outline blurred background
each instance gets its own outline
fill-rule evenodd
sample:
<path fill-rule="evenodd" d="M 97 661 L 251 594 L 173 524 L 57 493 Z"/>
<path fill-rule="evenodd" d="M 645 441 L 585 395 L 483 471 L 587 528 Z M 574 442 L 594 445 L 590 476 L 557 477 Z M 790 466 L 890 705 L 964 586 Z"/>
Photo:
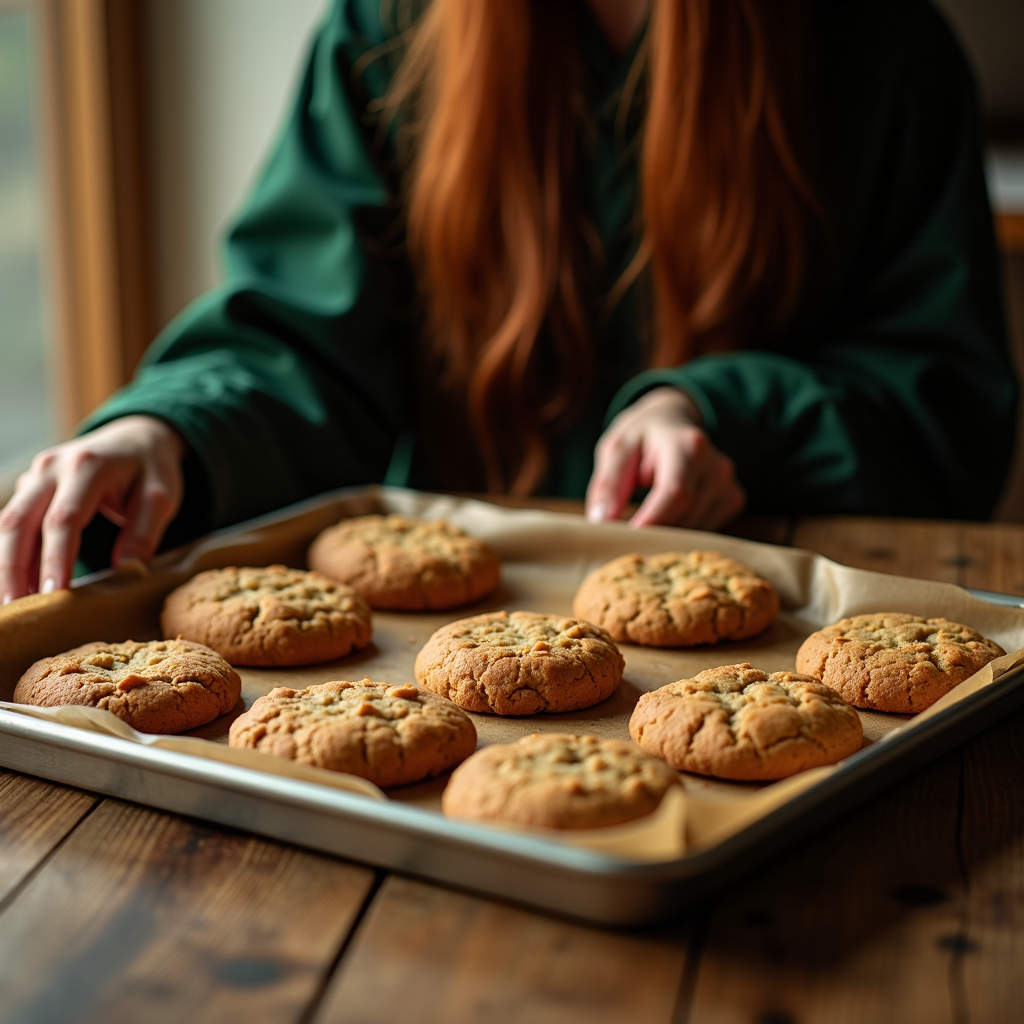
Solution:
<path fill-rule="evenodd" d="M 288 106 L 310 37 L 329 0 L 0 0 L 0 500 L 6 500 L 16 475 L 36 450 L 71 433 L 80 418 L 129 376 L 149 339 L 186 304 L 218 281 L 218 238 L 245 193 Z M 988 176 L 1002 250 L 1007 298 L 1018 363 L 1024 378 L 1024 0 L 937 0 L 960 36 L 978 74 L 988 137 Z M 999 518 L 1024 521 L 1024 416 L 1022 411 L 1016 469 L 999 511 Z"/>

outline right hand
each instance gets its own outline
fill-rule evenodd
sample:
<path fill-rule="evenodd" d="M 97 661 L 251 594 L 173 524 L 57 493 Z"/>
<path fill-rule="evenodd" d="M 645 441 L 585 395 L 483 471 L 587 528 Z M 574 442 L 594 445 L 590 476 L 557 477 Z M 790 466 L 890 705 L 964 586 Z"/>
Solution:
<path fill-rule="evenodd" d="M 736 479 L 732 461 L 714 446 L 703 427 L 700 412 L 692 398 L 680 389 L 668 386 L 650 391 L 616 416 L 600 439 L 595 452 L 595 467 L 586 495 L 587 516 L 594 522 L 618 518 L 637 486 L 651 487 L 649 492 L 629 523 L 633 527 L 660 524 L 707 530 L 719 529 L 738 515 L 746 504 L 746 494 Z"/>
<path fill-rule="evenodd" d="M 121 528 L 111 556 L 115 567 L 126 557 L 148 562 L 181 504 L 184 491 L 182 465 L 188 447 L 179 433 L 164 421 L 144 414 L 120 418 L 80 437 L 41 452 L 19 478 L 13 496 L 0 513 L 0 601 L 5 603 L 30 593 L 52 591 L 69 585 L 83 530 L 99 511 Z"/>

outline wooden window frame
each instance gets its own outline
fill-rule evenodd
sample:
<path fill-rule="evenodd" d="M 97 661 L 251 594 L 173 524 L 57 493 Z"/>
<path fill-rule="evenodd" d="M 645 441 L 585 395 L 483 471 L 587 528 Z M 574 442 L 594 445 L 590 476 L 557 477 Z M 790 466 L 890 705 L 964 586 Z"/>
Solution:
<path fill-rule="evenodd" d="M 69 436 L 82 419 L 130 377 L 154 332 L 152 247 L 149 216 L 143 56 L 142 0 L 27 0 L 16 5 L 34 12 L 38 42 L 40 114 L 50 229 L 47 250 L 54 340 L 53 379 L 60 436 Z"/>

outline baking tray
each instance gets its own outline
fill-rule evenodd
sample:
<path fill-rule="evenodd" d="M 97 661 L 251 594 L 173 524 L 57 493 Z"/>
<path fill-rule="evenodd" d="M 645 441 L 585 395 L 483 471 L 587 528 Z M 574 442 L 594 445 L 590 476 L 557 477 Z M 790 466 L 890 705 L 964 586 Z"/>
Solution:
<path fill-rule="evenodd" d="M 1024 703 L 1024 665 L 1015 666 L 985 685 L 964 683 L 964 694 L 919 717 L 862 714 L 870 744 L 835 768 L 806 773 L 773 788 L 684 777 L 693 808 L 757 806 L 740 824 L 670 860 L 646 862 L 524 833 L 445 819 L 436 809 L 442 780 L 392 791 L 384 802 L 300 778 L 284 777 L 0 709 L 0 764 L 32 775 L 215 822 L 387 868 L 603 924 L 636 925 L 673 917 L 736 877 L 859 805 Z M 689 531 L 655 528 L 637 532 L 618 524 L 592 525 L 575 516 L 503 509 L 480 502 L 376 488 L 338 492 L 210 536 L 156 560 L 150 572 L 100 573 L 68 592 L 36 596 L 0 609 L 0 698 L 8 699 L 18 677 L 34 659 L 91 640 L 155 637 L 158 608 L 167 591 L 201 568 L 230 564 L 304 563 L 305 545 L 320 529 L 343 516 L 381 510 L 447 517 L 495 545 L 505 564 L 504 588 L 493 600 L 445 615 L 376 615 L 379 646 L 332 666 L 296 671 L 242 670 L 247 703 L 276 684 L 370 675 L 400 681 L 409 678 L 418 644 L 439 622 L 491 607 L 520 607 L 519 596 L 532 594 L 536 610 L 569 612 L 563 603 L 585 571 L 617 553 L 710 547 L 740 558 L 769 576 L 781 592 L 784 610 L 777 628 L 753 642 L 687 651 L 656 651 L 624 645 L 627 681 L 617 697 L 578 714 L 509 719 L 473 715 L 484 743 L 537 729 L 620 735 L 637 692 L 713 665 L 749 660 L 771 671 L 792 666 L 791 654 L 802 635 L 842 615 L 871 610 L 909 610 L 979 623 L 1009 651 L 1024 647 L 1024 608 L 1007 595 L 971 595 L 952 585 L 902 579 L 836 565 L 812 553 Z M 226 728 L 221 721 L 190 734 L 221 741 Z"/>

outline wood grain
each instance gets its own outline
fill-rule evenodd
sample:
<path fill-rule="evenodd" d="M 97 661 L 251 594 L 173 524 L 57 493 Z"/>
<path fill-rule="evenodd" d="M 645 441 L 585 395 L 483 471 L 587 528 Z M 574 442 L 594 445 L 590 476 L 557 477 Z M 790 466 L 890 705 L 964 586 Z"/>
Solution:
<path fill-rule="evenodd" d="M 799 522 L 793 534 L 793 546 L 815 551 L 835 561 L 851 566 L 900 575 L 956 583 L 960 582 L 963 555 L 959 525 L 947 523 L 859 517 L 808 517 Z"/>
<path fill-rule="evenodd" d="M 714 906 L 709 920 L 691 1005 L 682 1019 L 703 1024 L 812 1022 L 900 1024 L 953 1022 L 948 974 L 964 908 L 964 886 L 958 854 L 957 807 L 961 756 L 959 751 L 943 759 L 875 803 L 741 884 L 735 893 Z"/>
<path fill-rule="evenodd" d="M 1024 595 L 1024 524 L 1002 523 L 966 524 L 959 528 L 959 551 L 962 568 L 961 585 L 1016 595 Z"/>
<path fill-rule="evenodd" d="M 1024 596 L 1024 525 L 1008 523 L 953 523 L 856 517 L 810 517 L 800 521 L 793 534 L 793 545 L 816 551 L 843 564 L 894 574 L 954 583 L 964 586 Z"/>
<path fill-rule="evenodd" d="M 491 1024 L 670 1024 L 686 961 L 686 936 L 680 932 L 618 934 L 566 922 L 396 876 L 388 877 L 362 924 L 314 1019 L 319 1024 L 385 1024 L 414 1019 L 418 1024 L 480 1022 Z"/>
<path fill-rule="evenodd" d="M 0 987 L 5 1021 L 145 1022 L 170 1024 L 229 1021 L 296 1022 L 314 998 L 373 883 L 372 871 L 297 849 L 112 800 L 105 800 L 22 890 L 0 918 Z"/>
<path fill-rule="evenodd" d="M 72 788 L 53 784 L 0 768 L 0 908 L 16 889 L 98 802 L 99 798 Z"/>
<path fill-rule="evenodd" d="M 1024 863 L 1024 712 L 1020 712 L 968 745 L 965 750 L 965 783 L 962 850 L 968 874 L 967 908 L 955 949 L 959 955 L 953 967 L 953 979 L 962 995 L 963 1019 L 975 1024 L 995 1024 L 1024 1017 Z"/>

